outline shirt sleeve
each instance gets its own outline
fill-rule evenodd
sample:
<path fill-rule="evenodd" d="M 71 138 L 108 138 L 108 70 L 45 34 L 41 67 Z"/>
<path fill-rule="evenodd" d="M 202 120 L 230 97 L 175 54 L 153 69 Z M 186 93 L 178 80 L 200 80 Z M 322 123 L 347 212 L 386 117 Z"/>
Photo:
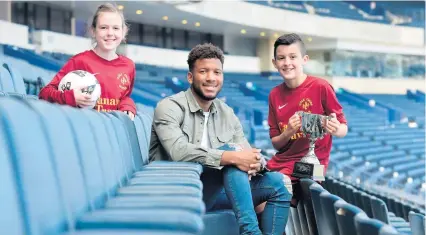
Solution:
<path fill-rule="evenodd" d="M 213 167 L 219 167 L 222 155 L 224 151 L 222 150 L 201 147 L 190 143 L 181 128 L 181 123 L 184 117 L 184 113 L 180 106 L 175 101 L 168 99 L 159 102 L 154 112 L 154 116 L 153 127 L 157 135 L 162 146 L 173 161 L 194 162 Z"/>
<path fill-rule="evenodd" d="M 129 111 L 133 113 L 134 114 L 136 114 L 136 106 L 132 98 L 130 97 L 132 93 L 134 87 L 135 75 L 135 68 L 133 64 L 133 70 L 132 74 L 130 78 L 130 84 L 129 88 L 121 99 L 120 102 L 118 109 L 121 111 Z"/>
<path fill-rule="evenodd" d="M 65 75 L 74 70 L 76 70 L 76 62 L 72 57 L 61 69 L 55 76 L 49 84 L 42 88 L 39 94 L 39 98 L 53 103 L 66 104 L 71 106 L 76 107 L 76 104 L 73 90 L 59 91 L 58 88 L 60 82 Z"/>
<path fill-rule="evenodd" d="M 338 121 L 341 123 L 347 124 L 347 121 L 343 112 L 343 108 L 340 103 L 339 103 L 335 92 L 332 86 L 331 85 L 327 83 L 324 87 L 323 92 L 322 104 L 326 115 L 330 115 L 331 113 L 335 113 Z"/>
<path fill-rule="evenodd" d="M 280 129 L 278 125 L 275 113 L 275 109 L 272 101 L 273 99 L 273 94 L 272 91 L 269 95 L 268 99 L 269 109 L 268 117 L 269 133 L 271 139 L 276 136 L 280 135 L 281 134 Z"/>

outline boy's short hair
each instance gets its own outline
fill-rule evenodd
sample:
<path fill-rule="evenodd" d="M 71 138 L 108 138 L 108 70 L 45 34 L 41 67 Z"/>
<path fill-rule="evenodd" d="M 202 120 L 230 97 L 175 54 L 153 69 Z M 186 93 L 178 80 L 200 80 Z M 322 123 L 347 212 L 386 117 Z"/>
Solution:
<path fill-rule="evenodd" d="M 224 55 L 222 50 L 218 47 L 210 43 L 203 43 L 205 44 L 200 44 L 194 47 L 189 53 L 187 62 L 189 67 L 189 71 L 193 72 L 192 71 L 194 67 L 195 62 L 200 59 L 208 59 L 215 58 L 220 60 L 223 67 L 224 59 Z"/>
<path fill-rule="evenodd" d="M 302 56 L 306 55 L 306 50 L 305 45 L 300 36 L 294 33 L 290 33 L 292 34 L 286 34 L 281 36 L 275 41 L 274 46 L 274 58 L 276 58 L 276 53 L 278 46 L 283 45 L 291 45 L 295 43 L 298 43 Z"/>

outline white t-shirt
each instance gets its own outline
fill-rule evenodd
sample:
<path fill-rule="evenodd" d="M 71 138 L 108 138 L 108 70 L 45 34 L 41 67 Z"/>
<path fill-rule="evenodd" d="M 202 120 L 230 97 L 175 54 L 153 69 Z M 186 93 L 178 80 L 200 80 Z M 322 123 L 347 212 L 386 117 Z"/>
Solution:
<path fill-rule="evenodd" d="M 210 139 L 208 133 L 208 126 L 207 126 L 210 112 L 204 112 L 204 118 L 205 116 L 203 132 L 201 143 L 201 147 L 210 148 L 211 148 Z"/>

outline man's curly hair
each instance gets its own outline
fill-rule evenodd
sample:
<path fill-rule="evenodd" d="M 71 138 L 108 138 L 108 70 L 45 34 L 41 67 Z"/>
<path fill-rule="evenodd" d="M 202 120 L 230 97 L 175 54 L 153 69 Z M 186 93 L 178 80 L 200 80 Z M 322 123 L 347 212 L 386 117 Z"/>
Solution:
<path fill-rule="evenodd" d="M 222 50 L 218 47 L 210 43 L 203 43 L 205 44 L 200 44 L 194 47 L 189 53 L 187 62 L 189 67 L 189 71 L 193 72 L 194 65 L 197 60 L 202 59 L 207 59 L 216 58 L 220 60 L 223 67 L 224 59 L 224 55 Z"/>

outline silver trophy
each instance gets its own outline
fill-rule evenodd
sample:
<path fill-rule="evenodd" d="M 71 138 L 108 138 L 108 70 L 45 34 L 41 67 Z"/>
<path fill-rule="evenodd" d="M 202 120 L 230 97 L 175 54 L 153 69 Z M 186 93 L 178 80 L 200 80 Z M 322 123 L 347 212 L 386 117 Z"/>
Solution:
<path fill-rule="evenodd" d="M 315 144 L 318 139 L 322 139 L 326 133 L 325 129 L 322 127 L 322 123 L 325 119 L 330 121 L 331 117 L 323 115 L 307 113 L 308 112 L 299 111 L 298 114 L 301 118 L 302 122 L 301 130 L 304 136 L 309 138 L 309 151 L 300 161 L 295 163 L 293 171 L 292 176 L 298 178 L 309 178 L 316 181 L 325 181 L 324 172 L 324 165 L 321 165 L 315 153 Z"/>

